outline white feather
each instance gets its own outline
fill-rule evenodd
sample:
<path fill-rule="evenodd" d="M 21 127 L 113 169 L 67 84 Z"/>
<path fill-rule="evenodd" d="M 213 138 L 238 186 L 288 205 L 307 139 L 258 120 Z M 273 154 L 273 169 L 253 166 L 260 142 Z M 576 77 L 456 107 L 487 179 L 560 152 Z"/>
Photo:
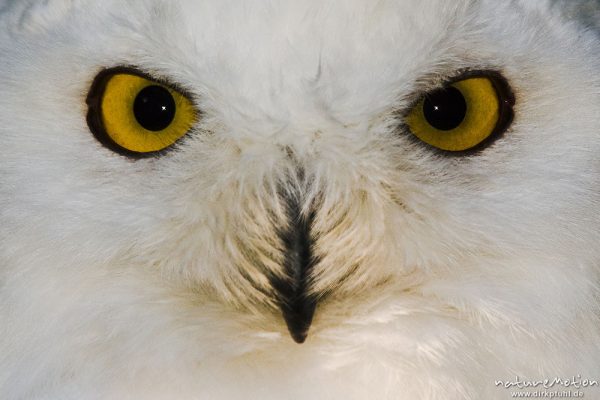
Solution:
<path fill-rule="evenodd" d="M 0 399 L 43 399 L 397 399 L 434 400 L 510 398 L 510 391 L 496 386 L 494 380 L 576 377 L 600 380 L 600 162 L 600 43 L 596 32 L 567 19 L 550 2 L 409 0 L 289 1 L 190 0 L 168 1 L 0 0 Z M 132 65 L 187 88 L 203 113 L 197 128 L 164 157 L 133 161 L 104 148 L 87 129 L 85 98 L 95 75 L 105 67 Z M 506 134 L 479 154 L 463 157 L 444 157 L 414 142 L 400 126 L 400 116 L 423 91 L 467 68 L 500 70 L 516 94 L 515 120 Z M 302 193 L 306 206 L 318 204 L 313 229 L 317 237 L 313 292 L 327 295 L 320 303 L 306 344 L 294 344 L 273 302 L 259 289 L 268 287 L 267 272 L 282 272 L 276 232 L 285 224 L 277 193 L 281 188 Z M 600 387 L 585 388 L 586 398 L 600 398 Z"/>

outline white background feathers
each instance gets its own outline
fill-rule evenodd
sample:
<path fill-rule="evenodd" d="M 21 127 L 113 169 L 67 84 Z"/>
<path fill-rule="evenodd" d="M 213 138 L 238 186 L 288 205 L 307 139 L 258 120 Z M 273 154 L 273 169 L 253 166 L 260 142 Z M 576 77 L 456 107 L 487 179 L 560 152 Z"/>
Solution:
<path fill-rule="evenodd" d="M 511 393 L 494 385 L 494 380 L 539 379 L 577 375 L 600 380 L 600 247 L 600 76 L 599 37 L 544 1 L 351 0 L 347 1 L 226 0 L 136 1 L 0 1 L 0 398 L 8 400 L 169 399 L 398 399 L 422 400 L 507 399 Z M 171 152 L 161 158 L 132 161 L 101 146 L 87 129 L 85 97 L 97 72 L 118 65 L 132 65 L 187 89 L 204 115 L 196 128 Z M 468 157 L 445 157 L 412 140 L 400 118 L 422 93 L 467 69 L 501 71 L 516 95 L 515 120 L 504 136 L 482 152 Z M 280 185 L 303 193 L 306 204 L 318 204 L 315 219 L 317 263 L 312 291 L 324 293 L 306 344 L 293 344 L 277 311 L 257 287 L 266 286 L 265 271 L 279 271 L 279 253 L 273 242 L 280 220 L 276 193 Z M 586 389 L 586 398 L 600 398 L 600 388 Z M 302 165 L 305 181 L 293 180 Z"/>

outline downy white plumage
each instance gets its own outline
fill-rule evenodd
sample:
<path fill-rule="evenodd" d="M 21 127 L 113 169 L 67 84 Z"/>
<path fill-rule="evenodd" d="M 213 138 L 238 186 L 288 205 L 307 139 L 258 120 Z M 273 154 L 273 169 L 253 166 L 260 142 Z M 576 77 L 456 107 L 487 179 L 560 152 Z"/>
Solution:
<path fill-rule="evenodd" d="M 46 399 L 390 399 L 509 399 L 510 393 L 494 381 L 580 376 L 600 380 L 600 131 L 600 44 L 596 31 L 566 18 L 557 6 L 545 1 L 342 0 L 183 0 L 175 1 L 3 0 L 0 9 L 0 399 Z M 167 152 L 134 159 L 103 145 L 89 130 L 87 96 L 98 73 L 118 66 L 133 68 L 185 92 L 200 113 L 192 129 Z M 505 133 L 478 151 L 448 155 L 414 139 L 404 119 L 417 99 L 467 71 L 492 71 L 505 79 L 514 95 L 514 118 Z M 299 323 L 287 306 L 300 298 Z M 586 388 L 588 398 L 600 398 L 600 388 Z M 297 342 L 291 339 L 283 313 Z"/>

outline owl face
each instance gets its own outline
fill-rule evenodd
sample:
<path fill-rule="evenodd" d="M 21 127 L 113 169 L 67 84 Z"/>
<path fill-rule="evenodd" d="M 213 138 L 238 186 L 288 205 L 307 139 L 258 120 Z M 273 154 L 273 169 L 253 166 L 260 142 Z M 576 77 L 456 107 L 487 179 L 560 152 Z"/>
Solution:
<path fill-rule="evenodd" d="M 575 335 L 581 348 L 597 332 L 591 320 L 579 321 L 578 312 L 597 310 L 598 174 L 600 85 L 597 38 L 565 22 L 543 2 L 445 1 L 241 2 L 233 1 L 56 1 L 1 2 L 0 134 L 3 146 L 0 175 L 2 258 L 0 298 L 14 306 L 0 311 L 17 333 L 44 326 L 43 332 L 5 340 L 0 349 L 12 348 L 29 362 L 64 373 L 82 362 L 79 354 L 105 354 L 96 371 L 116 370 L 120 356 L 168 366 L 182 376 L 201 376 L 193 362 L 238 359 L 259 353 L 276 365 L 281 354 L 327 355 L 335 370 L 373 358 L 386 367 L 387 387 L 398 387 L 421 367 L 432 380 L 431 366 L 438 362 L 457 393 L 478 393 L 466 372 L 474 365 L 500 369 L 511 358 L 510 370 L 525 371 L 536 366 L 516 356 L 503 332 L 524 335 L 521 352 L 538 355 L 544 352 L 532 339 L 539 328 L 555 341 Z M 63 363 L 23 349 L 53 342 Z M 569 367 L 561 354 L 542 356 L 538 370 Z M 0 387 L 19 373 L 14 360 L 6 357 L 14 375 L 0 374 Z M 293 366 L 309 375 L 312 370 L 299 361 Z M 287 332 L 305 345 L 294 349 Z M 595 365 L 592 360 L 578 360 L 586 369 Z M 44 381 L 42 371 L 27 383 Z M 142 350 L 157 349 L 151 359 Z"/>

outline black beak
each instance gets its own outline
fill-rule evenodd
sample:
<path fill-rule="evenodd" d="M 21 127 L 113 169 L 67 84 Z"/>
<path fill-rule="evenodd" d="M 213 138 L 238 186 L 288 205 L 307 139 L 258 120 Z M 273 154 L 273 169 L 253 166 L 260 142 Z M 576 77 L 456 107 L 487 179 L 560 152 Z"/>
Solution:
<path fill-rule="evenodd" d="M 285 276 L 272 278 L 271 283 L 277 294 L 277 300 L 293 340 L 300 344 L 306 340 L 316 307 L 316 299 L 308 294 L 309 277 L 313 262 L 312 248 L 313 244 L 310 233 L 311 216 L 303 216 L 300 209 L 299 202 L 295 199 L 286 198 L 289 222 L 286 229 L 280 235 L 285 249 L 284 268 Z"/>

